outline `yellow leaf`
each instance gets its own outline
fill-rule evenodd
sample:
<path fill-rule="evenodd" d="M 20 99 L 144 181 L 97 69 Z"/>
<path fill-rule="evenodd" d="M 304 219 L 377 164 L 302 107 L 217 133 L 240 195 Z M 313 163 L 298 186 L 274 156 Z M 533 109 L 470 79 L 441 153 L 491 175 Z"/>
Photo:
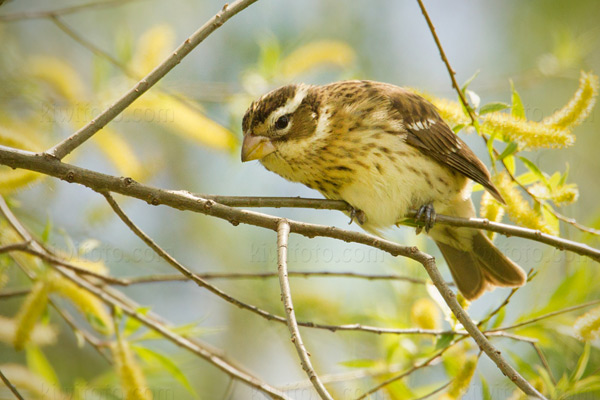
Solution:
<path fill-rule="evenodd" d="M 48 299 L 49 287 L 46 281 L 39 280 L 35 282 L 15 318 L 17 327 L 14 336 L 14 346 L 17 350 L 21 350 L 27 342 L 28 342 L 37 322 L 46 308 Z"/>
<path fill-rule="evenodd" d="M 313 68 L 324 65 L 335 65 L 341 67 L 346 67 L 352 63 L 355 58 L 355 52 L 349 45 L 341 41 L 329 40 L 312 42 L 298 48 L 281 61 L 281 73 L 288 79 L 293 78 Z"/>
<path fill-rule="evenodd" d="M 29 338 L 30 342 L 38 346 L 50 345 L 56 343 L 57 332 L 55 328 L 49 325 L 39 323 L 35 323 Z M 17 320 L 0 316 L 0 342 L 11 344 L 15 343 L 15 337 L 17 330 Z"/>
<path fill-rule="evenodd" d="M 28 63 L 28 71 L 30 76 L 45 83 L 58 95 L 74 104 L 84 98 L 84 85 L 77 71 L 65 62 L 55 57 L 37 56 L 31 58 Z"/>
<path fill-rule="evenodd" d="M 103 130 L 93 137 L 95 142 L 99 148 L 107 157 L 122 175 L 141 181 L 145 177 L 144 168 L 129 145 L 120 134 L 116 133 L 112 129 L 105 127 Z"/>
<path fill-rule="evenodd" d="M 152 121 L 146 120 L 146 122 L 158 122 L 174 133 L 194 142 L 217 149 L 231 150 L 235 148 L 237 144 L 237 139 L 233 133 L 216 122 L 210 119 L 196 110 L 173 98 L 162 94 L 154 94 L 156 95 L 145 96 L 140 99 L 137 104 L 148 109 L 143 111 Z M 129 112 L 139 112 L 140 109 L 135 107 Z"/>
<path fill-rule="evenodd" d="M 155 26 L 144 33 L 138 41 L 135 53 L 133 58 L 132 69 L 141 75 L 146 75 L 160 63 L 174 47 L 175 35 L 171 27 L 163 24 Z"/>
<path fill-rule="evenodd" d="M 117 374 L 120 380 L 125 400 L 152 400 L 152 392 L 148 389 L 145 377 L 139 365 L 136 360 L 129 344 L 119 334 L 117 342 L 112 344 L 111 348 L 116 367 Z"/>

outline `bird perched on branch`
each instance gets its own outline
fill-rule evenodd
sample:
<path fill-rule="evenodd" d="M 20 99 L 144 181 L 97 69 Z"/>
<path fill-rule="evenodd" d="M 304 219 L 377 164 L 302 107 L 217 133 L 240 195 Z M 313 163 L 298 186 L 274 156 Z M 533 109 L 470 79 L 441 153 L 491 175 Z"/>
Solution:
<path fill-rule="evenodd" d="M 481 231 L 465 228 L 434 225 L 436 211 L 442 214 L 467 218 L 475 216 L 468 179 L 480 183 L 498 202 L 505 202 L 491 180 L 487 168 L 442 119 L 433 105 L 423 98 L 405 89 L 389 84 L 370 81 L 343 81 L 322 86 L 298 84 L 288 85 L 270 92 L 251 104 L 243 119 L 242 161 L 259 160 L 269 170 L 291 181 L 302 183 L 320 192 L 329 199 L 344 200 L 354 208 L 353 216 L 366 231 L 376 233 L 403 220 L 410 209 L 418 210 L 417 219 L 423 222 L 426 231 L 435 241 L 446 260 L 458 288 L 467 299 L 474 299 L 493 286 L 517 287 L 525 283 L 526 275 L 520 267 L 501 253 Z"/>

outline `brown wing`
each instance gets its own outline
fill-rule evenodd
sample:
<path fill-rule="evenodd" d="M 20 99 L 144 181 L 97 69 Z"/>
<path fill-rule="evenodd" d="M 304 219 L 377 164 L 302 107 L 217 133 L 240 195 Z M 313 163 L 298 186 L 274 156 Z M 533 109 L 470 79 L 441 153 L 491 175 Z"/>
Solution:
<path fill-rule="evenodd" d="M 485 166 L 465 143 L 456 135 L 439 115 L 434 105 L 420 96 L 400 88 L 395 88 L 398 90 L 391 91 L 389 97 L 391 104 L 392 111 L 403 120 L 407 133 L 406 142 L 442 164 L 447 166 L 461 173 L 484 187 L 499 201 L 504 204 L 506 203 L 490 179 L 490 174 Z"/>

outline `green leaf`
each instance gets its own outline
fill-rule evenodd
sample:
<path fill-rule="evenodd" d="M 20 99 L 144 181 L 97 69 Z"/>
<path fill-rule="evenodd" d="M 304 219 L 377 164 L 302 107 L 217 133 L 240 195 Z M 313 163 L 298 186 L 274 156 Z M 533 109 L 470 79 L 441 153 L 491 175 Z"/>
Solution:
<path fill-rule="evenodd" d="M 41 240 L 43 243 L 47 243 L 49 239 L 51 231 L 52 231 L 52 222 L 50 218 L 48 217 L 46 220 L 46 225 L 45 223 L 44 229 L 41 235 Z"/>
<path fill-rule="evenodd" d="M 458 124 L 453 127 L 452 128 L 453 132 L 456 133 L 460 132 L 465 126 L 465 124 Z"/>
<path fill-rule="evenodd" d="M 494 322 L 492 324 L 492 328 L 496 328 L 500 326 L 504 320 L 506 315 L 506 307 L 502 307 L 498 312 L 496 315 Z"/>
<path fill-rule="evenodd" d="M 564 185 L 565 184 L 569 174 L 570 168 L 570 167 L 569 163 L 566 163 L 566 169 L 564 173 L 563 173 L 559 182 L 559 187 Z"/>
<path fill-rule="evenodd" d="M 482 185 L 480 184 L 473 184 L 472 188 L 472 192 L 474 192 L 483 191 L 484 189 Z"/>
<path fill-rule="evenodd" d="M 486 380 L 482 374 L 480 374 L 480 379 L 482 387 L 482 400 L 492 400 L 491 394 L 489 388 L 489 386 Z"/>
<path fill-rule="evenodd" d="M 60 384 L 56 373 L 51 364 L 40 349 L 35 346 L 27 346 L 26 351 L 26 355 L 27 365 L 32 372 L 37 375 L 41 377 L 49 384 L 56 387 L 56 388 L 60 388 Z"/>
<path fill-rule="evenodd" d="M 590 356 L 591 347 L 589 342 L 586 342 L 584 347 L 583 352 L 578 361 L 577 366 L 571 378 L 570 377 L 571 382 L 577 382 L 582 378 L 588 364 Z"/>
<path fill-rule="evenodd" d="M 494 150 L 494 141 L 497 135 L 497 131 L 494 131 L 491 135 L 487 141 L 487 148 L 490 158 L 494 164 L 495 166 L 496 157 L 495 159 Z"/>
<path fill-rule="evenodd" d="M 546 177 L 540 169 L 531 161 L 524 157 L 520 156 L 519 157 L 519 158 L 529 170 L 533 173 L 543 182 L 548 186 L 548 181 Z"/>
<path fill-rule="evenodd" d="M 512 80 L 510 80 L 512 95 L 511 97 L 512 105 L 511 115 L 517 118 L 525 118 L 525 112 L 523 104 L 520 96 L 516 89 Z"/>
<path fill-rule="evenodd" d="M 556 189 L 558 186 L 561 179 L 561 175 L 560 172 L 557 171 L 548 179 L 548 183 L 551 189 Z"/>
<path fill-rule="evenodd" d="M 538 182 L 540 179 L 538 175 L 533 173 L 531 171 L 518 175 L 517 180 L 523 185 L 529 185 Z"/>
<path fill-rule="evenodd" d="M 435 350 L 440 350 L 449 346 L 452 341 L 454 337 L 454 335 L 450 333 L 445 333 L 441 335 L 437 341 L 435 346 Z"/>
<path fill-rule="evenodd" d="M 198 397 L 194 389 L 189 382 L 187 378 L 177 365 L 177 364 L 168 357 L 148 348 L 137 345 L 132 345 L 132 348 L 141 359 L 148 364 L 158 364 L 173 376 L 173 378 L 179 382 L 189 393 L 196 397 Z"/>
<path fill-rule="evenodd" d="M 356 359 L 354 360 L 345 361 L 338 363 L 341 365 L 350 368 L 371 368 L 377 366 L 377 361 L 369 359 Z"/>
<path fill-rule="evenodd" d="M 497 112 L 501 111 L 505 109 L 510 108 L 510 105 L 503 102 L 491 102 L 493 103 L 488 103 L 482 106 L 481 107 L 479 111 L 479 115 L 483 115 L 488 113 Z"/>
<path fill-rule="evenodd" d="M 518 150 L 518 146 L 517 142 L 513 141 L 512 141 L 497 158 L 498 160 L 502 160 L 507 157 L 513 154 Z"/>
<path fill-rule="evenodd" d="M 123 331 L 123 336 L 126 337 L 130 336 L 136 332 L 142 325 L 142 323 L 136 319 L 134 318 L 127 318 Z"/>
<path fill-rule="evenodd" d="M 471 77 L 467 79 L 463 85 L 462 84 L 461 91 L 464 93 L 475 78 L 479 75 L 480 71 L 481 70 L 477 70 Z"/>
<path fill-rule="evenodd" d="M 269 36 L 260 41 L 259 71 L 263 77 L 269 78 L 275 75 L 279 64 L 281 54 L 281 50 L 279 42 L 275 36 Z"/>
<path fill-rule="evenodd" d="M 510 174 L 514 176 L 516 169 L 515 159 L 513 155 L 508 155 L 503 161 L 503 162 Z"/>

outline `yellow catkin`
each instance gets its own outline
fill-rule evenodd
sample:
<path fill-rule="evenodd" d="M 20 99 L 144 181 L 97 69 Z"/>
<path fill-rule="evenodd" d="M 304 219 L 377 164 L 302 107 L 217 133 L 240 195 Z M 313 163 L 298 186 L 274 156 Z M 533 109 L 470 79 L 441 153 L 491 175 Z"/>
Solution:
<path fill-rule="evenodd" d="M 32 330 L 28 341 L 38 346 L 43 346 L 53 344 L 55 343 L 57 336 L 57 332 L 55 328 L 49 325 L 35 324 Z M 0 342 L 10 344 L 14 344 L 17 330 L 17 320 L 0 316 Z"/>
<path fill-rule="evenodd" d="M 29 74 L 34 78 L 45 83 L 57 94 L 61 96 L 65 99 L 73 103 L 81 100 L 85 94 L 85 87 L 77 71 L 64 61 L 56 57 L 37 56 L 31 58 L 27 64 Z"/>
<path fill-rule="evenodd" d="M 421 298 L 414 303 L 411 308 L 410 315 L 412 323 L 422 329 L 436 329 L 439 327 L 440 315 L 440 310 L 433 301 L 427 298 Z"/>
<path fill-rule="evenodd" d="M 579 196 L 578 188 L 576 184 L 569 184 L 561 186 L 550 191 L 546 185 L 540 184 L 536 184 L 528 189 L 539 199 L 550 200 L 556 205 L 559 206 L 567 205 L 576 202 Z"/>
<path fill-rule="evenodd" d="M 312 42 L 300 47 L 291 53 L 291 54 L 281 61 L 281 70 L 283 75 L 289 78 L 295 77 L 315 67 L 330 64 L 342 67 L 350 65 L 355 58 L 355 52 L 349 45 L 341 41 L 329 40 Z"/>
<path fill-rule="evenodd" d="M 116 366 L 116 371 L 120 381 L 123 392 L 122 398 L 126 400 L 152 400 L 152 392 L 147 388 L 146 380 L 140 367 L 136 361 L 133 353 L 128 343 L 123 338 L 119 337 L 117 341 L 111 345 L 111 349 Z"/>
<path fill-rule="evenodd" d="M 440 397 L 440 399 L 447 400 L 451 400 L 460 399 L 468 389 L 473 376 L 477 366 L 478 357 L 474 356 L 470 356 L 465 362 L 463 368 L 459 371 L 457 375 L 452 381 L 446 393 Z"/>
<path fill-rule="evenodd" d="M 577 318 L 574 324 L 574 330 L 576 337 L 584 341 L 593 340 L 600 338 L 600 307 L 597 307 Z"/>
<path fill-rule="evenodd" d="M 522 226 L 551 234 L 556 234 L 550 226 L 545 222 L 541 213 L 533 209 L 514 186 L 507 174 L 503 173 L 493 177 L 493 181 L 507 203 L 505 207 L 508 217 L 514 222 Z"/>
<path fill-rule="evenodd" d="M 169 51 L 174 48 L 175 34 L 173 30 L 170 26 L 164 24 L 155 26 L 150 29 L 143 34 L 137 44 L 137 48 L 133 60 L 133 68 L 139 75 L 145 75 L 158 65 L 167 56 Z"/>
<path fill-rule="evenodd" d="M 599 81 L 596 75 L 582 71 L 580 75 L 579 85 L 578 89 L 574 95 L 565 106 L 541 122 L 545 124 L 560 128 L 567 129 L 578 125 L 587 118 L 596 101 L 599 89 Z"/>
<path fill-rule="evenodd" d="M 16 322 L 16 330 L 14 336 L 14 340 L 13 344 L 16 349 L 21 350 L 27 342 L 28 342 L 37 322 L 46 308 L 48 298 L 49 288 L 47 282 L 39 280 L 33 284 L 33 286 L 31 290 L 18 312 L 15 318 Z"/>
<path fill-rule="evenodd" d="M 494 222 L 500 222 L 504 214 L 504 210 L 498 201 L 495 200 L 489 193 L 490 192 L 485 191 L 481 198 L 480 209 L 480 217 L 488 220 Z M 495 232 L 486 231 L 487 236 L 492 240 L 495 236 Z"/>
<path fill-rule="evenodd" d="M 93 327 L 101 333 L 108 335 L 113 332 L 113 326 L 112 319 L 102 302 L 90 293 L 68 280 L 57 274 L 52 274 L 49 279 L 52 292 L 60 295 L 70 300 L 90 321 Z"/>
<path fill-rule="evenodd" d="M 494 112 L 482 116 L 481 130 L 488 135 L 497 134 L 507 138 L 511 141 L 516 141 L 521 149 L 556 148 L 562 148 L 570 146 L 574 143 L 575 138 L 568 130 L 537 122 L 517 118 L 506 112 Z"/>

